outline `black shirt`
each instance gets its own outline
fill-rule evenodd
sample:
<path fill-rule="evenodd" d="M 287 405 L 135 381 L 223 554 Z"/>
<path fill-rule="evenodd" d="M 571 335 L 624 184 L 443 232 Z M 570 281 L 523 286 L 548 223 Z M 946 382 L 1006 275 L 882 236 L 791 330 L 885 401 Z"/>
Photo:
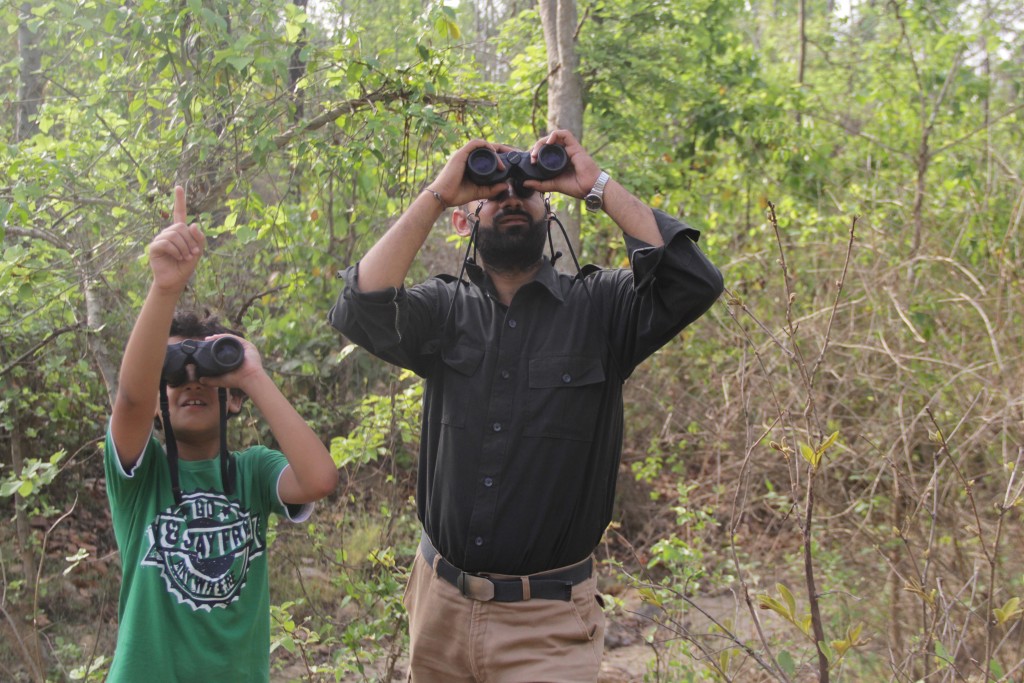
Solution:
<path fill-rule="evenodd" d="M 490 281 L 478 266 L 469 265 L 470 284 L 444 275 L 407 289 L 365 293 L 358 290 L 358 265 L 345 270 L 346 286 L 329 316 L 334 327 L 378 357 L 425 377 L 417 498 L 418 516 L 437 550 L 464 571 L 527 574 L 568 565 L 584 559 L 595 549 L 611 517 L 623 432 L 622 384 L 635 367 L 708 309 L 723 290 L 722 276 L 695 245 L 699 232 L 659 211 L 654 212 L 666 246 L 655 248 L 626 237 L 633 269 L 584 268 L 582 277 L 559 274 L 546 260 L 534 280 L 520 288 L 507 308 L 499 302 Z"/>

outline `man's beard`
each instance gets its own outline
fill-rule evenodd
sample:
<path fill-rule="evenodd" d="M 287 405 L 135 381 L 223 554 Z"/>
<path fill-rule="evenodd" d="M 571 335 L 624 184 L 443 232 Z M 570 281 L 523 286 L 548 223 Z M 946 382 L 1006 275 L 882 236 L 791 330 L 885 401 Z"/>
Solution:
<path fill-rule="evenodd" d="M 530 216 L 524 212 L 510 211 L 496 214 L 491 228 L 482 228 L 477 231 L 477 248 L 486 268 L 501 272 L 515 273 L 527 271 L 537 264 L 541 259 L 548 227 L 548 222 L 546 217 L 531 223 L 503 228 L 498 226 L 502 218 L 512 215 Z"/>

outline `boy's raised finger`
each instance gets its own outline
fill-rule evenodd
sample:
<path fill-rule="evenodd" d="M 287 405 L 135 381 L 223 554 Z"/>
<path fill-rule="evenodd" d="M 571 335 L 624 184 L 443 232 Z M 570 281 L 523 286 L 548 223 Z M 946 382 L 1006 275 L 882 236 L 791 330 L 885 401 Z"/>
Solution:
<path fill-rule="evenodd" d="M 180 186 L 175 186 L 174 191 L 174 205 L 172 218 L 174 223 L 185 223 L 187 218 L 186 203 L 186 196 L 184 188 Z"/>

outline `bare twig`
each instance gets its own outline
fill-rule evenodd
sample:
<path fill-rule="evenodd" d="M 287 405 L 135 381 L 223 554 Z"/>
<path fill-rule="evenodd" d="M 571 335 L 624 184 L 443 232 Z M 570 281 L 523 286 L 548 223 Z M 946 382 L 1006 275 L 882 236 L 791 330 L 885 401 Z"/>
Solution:
<path fill-rule="evenodd" d="M 2 576 L 2 583 L 3 591 L 0 595 L 0 610 L 11 631 L 13 637 L 16 641 L 21 652 L 23 661 L 27 667 L 29 667 L 35 681 L 43 682 L 44 678 L 39 668 L 38 662 L 30 653 L 27 645 L 19 632 L 18 626 L 10 613 L 6 610 L 6 601 L 8 582 L 6 572 L 6 565 L 3 559 L 3 549 L 0 545 L 0 576 Z"/>
<path fill-rule="evenodd" d="M 818 356 L 810 372 L 812 386 L 818 370 L 823 360 L 830 341 L 831 333 L 837 310 L 839 306 L 851 259 L 855 237 L 855 231 L 857 220 L 856 215 L 851 222 L 844 264 L 841 276 L 836 282 L 836 295 L 830 313 L 822 346 Z"/>

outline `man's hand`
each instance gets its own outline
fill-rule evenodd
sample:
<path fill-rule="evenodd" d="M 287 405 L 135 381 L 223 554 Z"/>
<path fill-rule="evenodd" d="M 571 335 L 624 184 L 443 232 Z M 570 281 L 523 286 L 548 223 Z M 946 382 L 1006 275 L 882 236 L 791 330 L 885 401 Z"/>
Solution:
<path fill-rule="evenodd" d="M 177 185 L 174 190 L 174 202 L 172 224 L 160 232 L 152 241 L 149 248 L 150 265 L 154 278 L 154 287 L 170 292 L 179 292 L 183 291 L 195 269 L 205 245 L 205 238 L 197 224 L 186 225 L 187 218 L 185 189 Z"/>
<path fill-rule="evenodd" d="M 515 148 L 499 143 L 492 143 L 479 139 L 474 139 L 455 152 L 449 159 L 439 175 L 427 188 L 430 191 L 439 193 L 442 200 L 449 207 L 461 206 L 475 200 L 493 197 L 507 187 L 508 181 L 503 181 L 493 185 L 478 185 L 472 182 L 465 173 L 468 157 L 476 149 L 487 148 L 496 153 L 511 151 Z M 499 160 L 499 167 L 504 169 L 504 164 Z"/>
<path fill-rule="evenodd" d="M 530 150 L 531 161 L 536 162 L 539 149 L 546 144 L 563 144 L 572 168 L 551 179 L 542 181 L 530 180 L 524 182 L 524 186 L 542 192 L 556 192 L 581 199 L 591 190 L 600 173 L 600 169 L 569 130 L 557 130 L 538 140 Z"/>

